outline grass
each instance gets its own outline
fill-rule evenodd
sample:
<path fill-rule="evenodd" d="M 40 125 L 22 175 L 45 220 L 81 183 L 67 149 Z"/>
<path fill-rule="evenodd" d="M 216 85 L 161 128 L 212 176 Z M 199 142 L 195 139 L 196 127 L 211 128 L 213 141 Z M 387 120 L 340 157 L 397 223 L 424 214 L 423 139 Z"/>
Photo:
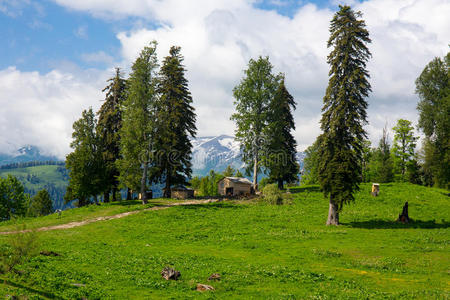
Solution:
<path fill-rule="evenodd" d="M 370 185 L 362 185 L 354 203 L 345 207 L 340 216 L 343 225 L 336 227 L 325 227 L 327 202 L 315 186 L 293 188 L 293 205 L 275 206 L 258 203 L 228 202 L 174 207 L 164 210 L 142 212 L 125 218 L 91 224 L 78 228 L 40 233 L 41 250 L 59 252 L 57 257 L 37 256 L 19 267 L 23 275 L 11 274 L 1 276 L 0 295 L 25 295 L 31 298 L 80 299 L 84 297 L 90 299 L 160 298 L 169 299 L 209 298 L 298 299 L 448 299 L 450 286 L 449 225 L 450 202 L 447 191 L 406 184 L 382 184 L 380 197 L 369 196 Z M 159 273 L 166 266 L 172 266 L 183 274 L 179 281 L 164 281 Z M 406 225 L 395 223 L 405 201 L 409 202 L 410 216 L 415 222 Z M 202 293 L 194 290 L 197 283 L 211 284 L 216 291 Z M 222 279 L 218 282 L 208 282 L 206 278 L 213 273 L 221 273 Z M 9 237 L 0 237 L 0 243 L 6 243 Z M 99 208 L 110 209 L 111 205 Z"/>

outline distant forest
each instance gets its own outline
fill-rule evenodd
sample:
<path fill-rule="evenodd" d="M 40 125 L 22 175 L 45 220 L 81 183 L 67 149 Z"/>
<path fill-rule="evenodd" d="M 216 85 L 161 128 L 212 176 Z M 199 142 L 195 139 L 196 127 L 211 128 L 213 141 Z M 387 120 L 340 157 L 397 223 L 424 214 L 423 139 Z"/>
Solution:
<path fill-rule="evenodd" d="M 37 166 L 46 165 L 57 165 L 64 166 L 65 164 L 65 162 L 61 161 L 33 161 L 29 162 L 19 162 L 2 165 L 0 166 L 0 170 L 11 169 L 24 168 Z"/>

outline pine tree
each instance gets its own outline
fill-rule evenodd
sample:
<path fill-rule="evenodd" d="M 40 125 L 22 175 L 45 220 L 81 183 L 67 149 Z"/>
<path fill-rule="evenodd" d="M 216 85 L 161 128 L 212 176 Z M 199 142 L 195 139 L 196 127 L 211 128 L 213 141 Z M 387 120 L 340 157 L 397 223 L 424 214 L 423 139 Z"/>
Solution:
<path fill-rule="evenodd" d="M 155 139 L 154 132 L 156 127 L 155 122 L 155 116 L 157 97 L 157 86 L 158 82 L 157 71 L 158 66 L 156 54 L 157 43 L 154 40 L 149 46 L 144 48 L 132 66 L 132 71 L 128 80 L 128 86 L 127 97 L 123 104 L 122 111 L 122 126 L 119 131 L 120 137 L 120 158 L 117 163 L 120 174 L 120 180 L 125 186 L 130 187 L 134 190 L 140 190 L 143 204 L 147 203 L 147 195 L 148 169 L 154 164 L 152 154 Z"/>
<path fill-rule="evenodd" d="M 261 171 L 261 161 L 265 154 L 266 143 L 265 141 L 264 130 L 267 125 L 268 115 L 268 108 L 279 86 L 280 76 L 276 76 L 272 74 L 272 66 L 268 57 L 263 58 L 259 56 L 258 60 L 250 59 L 247 70 L 245 70 L 245 76 L 237 86 L 233 90 L 235 101 L 236 113 L 230 118 L 236 122 L 236 140 L 240 142 L 242 154 L 242 159 L 247 167 L 247 174 L 253 173 L 253 185 L 256 190 L 258 179 L 258 175 Z"/>
<path fill-rule="evenodd" d="M 348 6 L 340 6 L 339 11 L 334 15 L 330 27 L 330 37 L 328 41 L 328 47 L 334 47 L 328 57 L 328 62 L 331 68 L 329 74 L 330 78 L 324 99 L 323 113 L 321 121 L 321 127 L 322 131 L 320 153 L 321 161 L 319 175 L 320 183 L 325 196 L 329 196 L 329 211 L 327 225 L 339 225 L 339 213 L 342 209 L 343 205 L 354 200 L 353 193 L 358 190 L 361 179 L 362 142 L 367 137 L 362 125 L 368 124 L 366 110 L 368 105 L 365 99 L 371 90 L 370 84 L 368 81 L 369 75 L 366 69 L 366 63 L 371 55 L 365 43 L 371 42 L 364 20 L 360 20 L 361 12 L 355 12 Z"/>
<path fill-rule="evenodd" d="M 231 165 L 228 165 L 224 171 L 223 174 L 223 176 L 228 177 L 233 177 L 236 171 Z"/>
<path fill-rule="evenodd" d="M 65 201 L 68 202 L 77 199 L 79 207 L 86 205 L 91 197 L 95 197 L 100 193 L 105 170 L 100 149 L 100 140 L 96 132 L 97 122 L 92 107 L 82 112 L 82 117 L 73 124 L 74 131 L 72 135 L 73 140 L 70 146 L 75 150 L 66 156 L 66 167 L 69 172 L 69 182 L 65 196 Z"/>
<path fill-rule="evenodd" d="M 439 58 L 433 59 L 424 69 L 416 81 L 416 92 L 420 98 L 417 108 L 419 112 L 419 122 L 418 126 L 425 135 L 423 148 L 426 151 L 425 156 L 426 160 L 424 164 L 427 173 L 431 173 L 435 184 L 441 187 L 449 189 L 450 185 L 450 87 L 450 51 L 443 59 Z"/>
<path fill-rule="evenodd" d="M 400 171 L 402 177 L 402 181 L 405 181 L 405 176 L 409 163 L 413 161 L 415 157 L 415 150 L 417 137 L 414 136 L 414 130 L 409 120 L 399 119 L 395 127 L 393 127 L 394 132 L 394 141 L 392 149 L 394 156 L 394 162 L 397 167 Z"/>
<path fill-rule="evenodd" d="M 192 147 L 191 138 L 195 137 L 196 133 L 196 116 L 194 108 L 192 104 L 193 101 L 188 86 L 188 82 L 185 76 L 186 70 L 183 64 L 184 59 L 180 52 L 181 48 L 173 46 L 170 50 L 169 56 L 165 57 L 160 72 L 160 81 L 158 90 L 160 94 L 160 98 L 157 105 L 157 115 L 156 144 L 155 149 L 158 156 L 156 166 L 151 170 L 152 178 L 165 182 L 164 193 L 164 197 L 170 198 L 171 194 L 171 187 L 180 184 L 187 184 L 192 172 L 192 165 L 191 161 L 192 151 Z"/>
<path fill-rule="evenodd" d="M 100 138 L 101 148 L 105 169 L 106 169 L 104 181 L 104 202 L 109 202 L 109 192 L 112 191 L 112 200 L 115 201 L 119 183 L 118 181 L 119 171 L 116 162 L 120 157 L 120 139 L 119 132 L 122 125 L 122 117 L 121 106 L 124 102 L 126 98 L 126 82 L 121 76 L 120 69 L 116 68 L 116 75 L 108 80 L 109 84 L 102 90 L 106 93 L 105 101 L 98 112 L 98 116 L 97 133 Z"/>
<path fill-rule="evenodd" d="M 284 78 L 282 78 L 278 88 L 269 104 L 268 111 L 268 125 L 264 128 L 267 145 L 267 151 L 264 157 L 264 165 L 269 173 L 269 181 L 278 183 L 278 189 L 283 189 L 284 182 L 293 182 L 297 180 L 297 176 L 299 172 L 299 166 L 296 160 L 296 142 L 291 132 L 293 130 L 295 130 L 295 124 L 292 112 L 296 107 L 294 99 L 285 86 Z"/>
<path fill-rule="evenodd" d="M 48 192 L 46 189 L 43 189 L 38 192 L 31 200 L 31 204 L 29 208 L 29 215 L 32 216 L 44 216 L 52 213 L 53 211 L 53 206 L 52 201 Z"/>

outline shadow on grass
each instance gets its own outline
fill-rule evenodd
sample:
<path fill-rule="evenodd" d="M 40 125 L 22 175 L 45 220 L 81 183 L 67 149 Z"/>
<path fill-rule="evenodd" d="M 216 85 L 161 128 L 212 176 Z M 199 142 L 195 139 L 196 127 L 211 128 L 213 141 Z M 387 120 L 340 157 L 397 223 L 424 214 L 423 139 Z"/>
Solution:
<path fill-rule="evenodd" d="M 308 187 L 304 187 L 289 189 L 289 190 L 291 194 L 302 193 L 308 192 L 306 193 L 315 192 L 320 192 L 320 187 L 318 186 L 306 186 Z"/>
<path fill-rule="evenodd" d="M 186 209 L 197 209 L 201 208 L 214 209 L 243 209 L 244 207 L 245 206 L 227 203 L 219 202 L 215 202 L 215 203 L 202 204 L 198 204 L 180 205 L 175 207 L 180 207 Z"/>
<path fill-rule="evenodd" d="M 343 225 L 355 228 L 374 229 L 393 229 L 412 228 L 431 229 L 435 229 L 450 228 L 450 222 L 443 221 L 442 223 L 438 223 L 434 220 L 427 221 L 417 220 L 412 220 L 410 223 L 404 224 L 400 222 L 381 220 L 372 220 L 370 221 L 354 222 L 344 223 L 340 223 Z"/>
<path fill-rule="evenodd" d="M 23 285 L 4 279 L 0 279 L 4 284 L 17 288 L 23 289 L 27 291 L 41 296 L 41 297 L 45 297 L 51 299 L 65 299 L 58 296 L 48 292 L 42 291 L 29 287 Z"/>

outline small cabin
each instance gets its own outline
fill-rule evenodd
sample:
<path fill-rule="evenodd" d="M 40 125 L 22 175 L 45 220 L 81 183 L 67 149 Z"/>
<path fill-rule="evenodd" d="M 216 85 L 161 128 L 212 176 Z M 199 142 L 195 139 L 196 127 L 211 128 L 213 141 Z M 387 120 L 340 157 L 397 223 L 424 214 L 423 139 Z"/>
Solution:
<path fill-rule="evenodd" d="M 172 187 L 171 190 L 171 196 L 172 198 L 181 199 L 185 199 L 194 198 L 194 190 L 181 185 L 180 186 Z"/>
<path fill-rule="evenodd" d="M 148 190 L 147 192 L 146 190 L 146 199 L 151 199 L 153 198 L 153 194 L 152 190 Z M 141 193 L 138 194 L 138 199 L 141 200 L 143 199 L 141 198 L 143 198 Z"/>
<path fill-rule="evenodd" d="M 253 183 L 246 178 L 234 177 L 225 177 L 218 182 L 218 193 L 223 196 L 229 196 L 248 195 L 253 194 Z"/>

